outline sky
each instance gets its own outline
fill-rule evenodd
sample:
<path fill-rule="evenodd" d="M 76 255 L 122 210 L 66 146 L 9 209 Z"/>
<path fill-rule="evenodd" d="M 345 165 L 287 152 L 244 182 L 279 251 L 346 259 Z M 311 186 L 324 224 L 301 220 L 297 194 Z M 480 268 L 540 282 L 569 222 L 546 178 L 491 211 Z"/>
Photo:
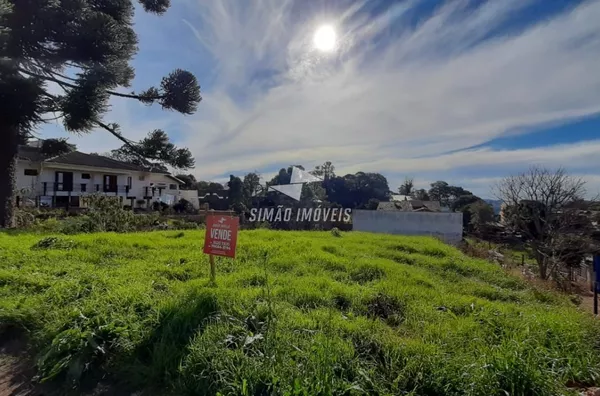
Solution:
<path fill-rule="evenodd" d="M 125 136 L 136 141 L 154 129 L 164 129 L 177 145 L 191 149 L 197 164 L 191 171 L 199 180 L 222 180 L 256 171 L 268 178 L 282 167 L 299 163 L 308 169 L 331 160 L 338 175 L 360 171 L 383 173 L 393 191 L 409 176 L 420 189 L 439 179 L 463 187 L 484 198 L 493 198 L 492 187 L 501 177 L 524 171 L 533 164 L 551 168 L 562 167 L 586 180 L 590 197 L 600 191 L 600 1 L 552 0 L 402 0 L 310 0 L 176 0 L 164 16 L 155 16 L 136 9 L 135 28 L 140 42 L 138 55 L 131 61 L 137 72 L 133 85 L 122 92 L 138 91 L 159 83 L 161 78 L 177 67 L 193 72 L 200 81 L 203 99 L 194 115 L 186 116 L 124 98 L 113 98 L 105 121 L 119 123 Z M 106 152 L 121 145 L 115 138 L 100 130 L 83 136 L 70 135 L 69 141 L 85 152 Z M 327 52 L 315 47 L 314 34 L 321 26 L 330 26 L 336 33 L 335 47 Z M 58 120 L 39 129 L 42 137 L 68 136 Z"/>

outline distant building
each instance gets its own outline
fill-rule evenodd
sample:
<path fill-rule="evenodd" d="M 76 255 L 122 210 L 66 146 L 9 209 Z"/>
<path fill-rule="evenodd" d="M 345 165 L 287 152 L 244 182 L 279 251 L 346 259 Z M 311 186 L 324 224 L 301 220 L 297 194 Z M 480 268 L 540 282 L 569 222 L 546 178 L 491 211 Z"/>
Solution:
<path fill-rule="evenodd" d="M 380 202 L 378 205 L 377 210 L 382 211 L 396 211 L 419 212 L 443 212 L 439 201 L 428 201 L 416 200 L 412 199 L 410 200 L 396 200 L 388 202 Z"/>
<path fill-rule="evenodd" d="M 411 200 L 414 198 L 408 195 L 392 194 L 390 198 L 392 202 L 393 201 L 404 201 Z"/>

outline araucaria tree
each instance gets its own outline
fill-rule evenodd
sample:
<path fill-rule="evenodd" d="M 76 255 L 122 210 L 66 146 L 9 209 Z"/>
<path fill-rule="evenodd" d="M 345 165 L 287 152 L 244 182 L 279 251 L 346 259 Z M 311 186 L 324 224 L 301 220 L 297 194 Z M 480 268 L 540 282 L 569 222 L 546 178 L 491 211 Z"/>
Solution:
<path fill-rule="evenodd" d="M 562 168 L 555 171 L 533 166 L 526 172 L 504 178 L 496 185 L 496 196 L 505 203 L 504 216 L 506 225 L 515 232 L 521 234 L 531 249 L 535 257 L 541 278 L 546 279 L 553 275 L 557 275 L 557 270 L 580 260 L 582 256 L 590 251 L 592 242 L 590 237 L 592 232 L 592 223 L 588 213 L 589 201 L 584 201 L 585 192 L 585 180 L 569 175 Z"/>
<path fill-rule="evenodd" d="M 0 118 L 0 133 L 2 140 L 0 147 L 0 227 L 9 226 L 12 221 L 15 166 L 19 143 L 34 127 L 51 119 L 60 119 L 68 132 L 89 132 L 95 129 L 102 129 L 118 138 L 135 153 L 138 145 L 121 134 L 118 125 L 103 120 L 111 96 L 117 96 L 138 100 L 146 104 L 159 103 L 163 109 L 174 110 L 184 114 L 192 114 L 201 100 L 200 87 L 194 75 L 184 70 L 176 70 L 162 79 L 159 87 L 149 87 L 146 91 L 125 93 L 117 91 L 121 87 L 129 87 L 135 73 L 129 63 L 137 49 L 137 38 L 133 28 L 134 5 L 132 0 L 85 0 L 67 1 L 45 0 L 0 0 Z M 170 0 L 138 0 L 146 12 L 162 14 L 169 8 Z M 140 152 L 140 156 L 152 157 L 152 153 Z"/>

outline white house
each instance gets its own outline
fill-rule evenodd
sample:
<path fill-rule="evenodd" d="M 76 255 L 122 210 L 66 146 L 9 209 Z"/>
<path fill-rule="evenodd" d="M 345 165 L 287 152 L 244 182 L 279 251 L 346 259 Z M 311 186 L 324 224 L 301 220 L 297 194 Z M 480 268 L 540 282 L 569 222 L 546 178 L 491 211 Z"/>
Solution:
<path fill-rule="evenodd" d="M 85 200 L 81 199 L 87 194 L 95 192 L 119 197 L 123 205 L 134 207 L 147 207 L 157 200 L 172 204 L 183 198 L 189 201 L 198 209 L 199 205 L 197 191 L 187 191 L 179 189 L 184 182 L 167 172 L 149 169 L 97 155 L 88 154 L 77 151 L 51 158 L 44 157 L 40 151 L 41 141 L 34 141 L 26 145 L 20 146 L 16 170 L 16 185 L 20 199 L 32 201 L 42 206 L 59 207 L 85 207 Z"/>

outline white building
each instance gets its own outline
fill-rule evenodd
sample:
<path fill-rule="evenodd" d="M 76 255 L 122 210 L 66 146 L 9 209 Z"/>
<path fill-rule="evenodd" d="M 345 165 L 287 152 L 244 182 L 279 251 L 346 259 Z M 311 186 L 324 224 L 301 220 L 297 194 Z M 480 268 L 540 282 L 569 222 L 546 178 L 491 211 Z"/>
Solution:
<path fill-rule="evenodd" d="M 40 141 L 34 141 L 25 146 L 20 146 L 16 171 L 16 185 L 19 199 L 37 203 L 41 206 L 60 207 L 85 207 L 85 200 L 81 198 L 90 193 L 100 193 L 119 197 L 123 205 L 141 208 L 147 207 L 157 200 L 173 204 L 184 198 L 189 201 L 197 208 L 199 207 L 197 191 L 186 191 L 179 188 L 185 183 L 167 172 L 149 169 L 104 157 L 75 151 L 55 157 L 45 158 L 40 151 Z"/>

